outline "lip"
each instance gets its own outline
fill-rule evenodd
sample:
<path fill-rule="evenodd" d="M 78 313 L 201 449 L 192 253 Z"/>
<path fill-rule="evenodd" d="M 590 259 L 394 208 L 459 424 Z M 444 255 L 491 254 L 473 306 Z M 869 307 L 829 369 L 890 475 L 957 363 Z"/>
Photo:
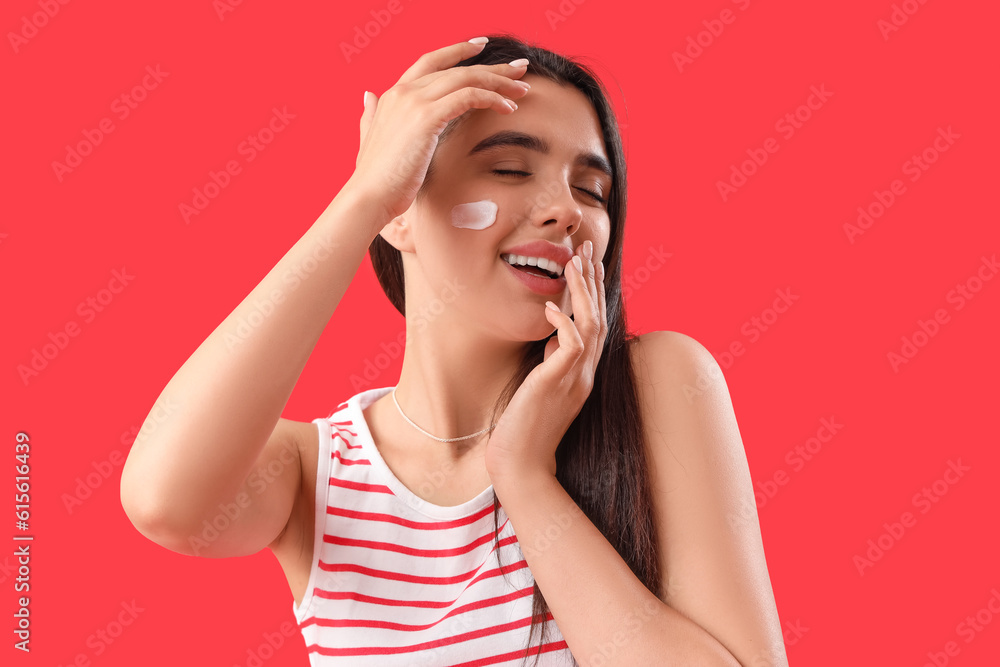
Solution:
<path fill-rule="evenodd" d="M 556 262 L 565 267 L 572 259 L 575 253 L 568 247 L 542 240 L 538 240 L 516 246 L 503 250 L 500 254 L 512 254 L 545 258 Z"/>
<path fill-rule="evenodd" d="M 537 293 L 550 296 L 562 293 L 568 284 L 564 275 L 554 279 L 548 278 L 543 278 L 517 269 L 505 260 L 501 258 L 499 261 L 518 279 L 531 290 Z M 512 254 L 522 254 L 520 252 Z"/>

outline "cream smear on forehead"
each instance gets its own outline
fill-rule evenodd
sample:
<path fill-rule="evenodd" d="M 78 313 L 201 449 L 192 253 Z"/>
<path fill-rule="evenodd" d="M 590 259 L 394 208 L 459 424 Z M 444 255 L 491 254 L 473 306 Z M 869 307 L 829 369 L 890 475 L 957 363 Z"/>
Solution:
<path fill-rule="evenodd" d="M 480 201 L 456 205 L 452 210 L 452 226 L 459 228 L 481 230 L 490 226 L 495 222 L 498 206 L 491 200 L 484 200 Z"/>

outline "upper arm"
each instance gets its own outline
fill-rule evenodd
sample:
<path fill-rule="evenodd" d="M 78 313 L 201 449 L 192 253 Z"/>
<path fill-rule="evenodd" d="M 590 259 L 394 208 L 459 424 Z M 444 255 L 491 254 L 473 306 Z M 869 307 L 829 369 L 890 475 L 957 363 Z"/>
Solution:
<path fill-rule="evenodd" d="M 661 331 L 642 335 L 633 358 L 641 401 L 654 507 L 657 517 L 664 602 L 707 630 L 743 665 L 787 665 L 781 629 L 766 563 L 748 464 L 725 379 L 712 354 L 694 339 L 676 332 Z"/>
<path fill-rule="evenodd" d="M 302 495 L 302 474 L 303 450 L 310 438 L 317 439 L 317 425 L 307 422 L 299 422 L 281 418 L 277 423 L 268 440 L 244 481 L 234 495 L 225 499 L 209 511 L 199 524 L 181 532 L 171 531 L 167 534 L 146 535 L 158 543 L 174 551 L 188 555 L 216 558 L 250 555 L 277 544 L 291 527 L 296 525 L 296 510 L 304 506 L 302 502 L 297 502 Z"/>

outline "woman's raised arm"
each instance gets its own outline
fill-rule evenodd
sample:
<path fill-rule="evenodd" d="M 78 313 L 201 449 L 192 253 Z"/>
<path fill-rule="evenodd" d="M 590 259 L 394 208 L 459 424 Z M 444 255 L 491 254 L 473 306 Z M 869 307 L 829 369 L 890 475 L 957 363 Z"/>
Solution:
<path fill-rule="evenodd" d="M 314 223 L 249 294 L 199 346 L 163 389 L 156 404 L 164 409 L 151 411 L 130 451 L 122 473 L 121 503 L 132 524 L 148 538 L 174 551 L 196 555 L 220 557 L 253 553 L 268 545 L 284 528 L 301 481 L 297 442 L 313 426 L 279 419 L 311 352 L 356 273 L 373 238 L 387 221 L 382 203 L 349 181 Z"/>
<path fill-rule="evenodd" d="M 316 431 L 308 424 L 279 419 L 304 366 L 375 237 L 395 216 L 405 213 L 421 187 L 441 133 L 450 121 L 473 108 L 514 113 L 505 96 L 522 97 L 528 89 L 513 78 L 524 75 L 524 64 L 454 67 L 483 46 L 463 41 L 422 55 L 381 98 L 366 92 L 355 173 L 315 223 L 180 368 L 161 393 L 156 405 L 169 406 L 166 420 L 153 408 L 131 449 L 122 474 L 121 501 L 127 515 L 139 531 L 157 543 L 181 553 L 219 557 L 251 554 L 271 544 L 285 529 L 302 479 L 298 444 Z M 267 471 L 269 466 L 277 472 L 262 481 L 255 471 Z M 216 519 L 225 530 L 211 530 Z"/>

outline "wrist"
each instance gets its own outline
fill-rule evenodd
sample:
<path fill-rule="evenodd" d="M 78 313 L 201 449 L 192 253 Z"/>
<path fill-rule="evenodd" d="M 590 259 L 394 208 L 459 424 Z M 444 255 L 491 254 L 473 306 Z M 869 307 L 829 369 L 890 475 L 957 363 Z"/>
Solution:
<path fill-rule="evenodd" d="M 495 464 L 487 470 L 489 476 L 495 488 L 503 489 L 510 488 L 525 489 L 536 483 L 544 483 L 550 480 L 556 480 L 554 460 L 551 468 L 537 467 L 530 467 L 522 465 L 515 465 Z"/>
<path fill-rule="evenodd" d="M 333 200 L 350 212 L 349 216 L 359 228 L 364 229 L 370 243 L 379 233 L 395 216 L 386 209 L 382 196 L 365 185 L 355 180 L 353 175 L 344 185 Z"/>

